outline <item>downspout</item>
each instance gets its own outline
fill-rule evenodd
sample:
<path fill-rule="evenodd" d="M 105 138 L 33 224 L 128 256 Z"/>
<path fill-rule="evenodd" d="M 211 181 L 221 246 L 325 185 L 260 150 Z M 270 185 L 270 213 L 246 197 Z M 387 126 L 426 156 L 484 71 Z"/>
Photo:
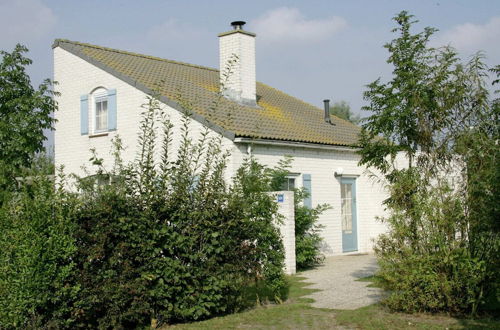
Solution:
<path fill-rule="evenodd" d="M 252 146 L 253 145 L 249 144 L 247 146 L 247 155 L 252 156 Z"/>

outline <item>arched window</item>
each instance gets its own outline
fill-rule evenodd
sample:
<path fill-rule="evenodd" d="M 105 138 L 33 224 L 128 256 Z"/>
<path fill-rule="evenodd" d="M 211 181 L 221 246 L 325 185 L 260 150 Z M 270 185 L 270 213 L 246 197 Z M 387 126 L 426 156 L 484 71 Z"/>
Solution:
<path fill-rule="evenodd" d="M 103 87 L 97 87 L 89 94 L 80 95 L 80 113 L 81 135 L 97 135 L 111 131 L 115 131 L 117 128 L 117 108 L 116 89 L 107 89 Z"/>

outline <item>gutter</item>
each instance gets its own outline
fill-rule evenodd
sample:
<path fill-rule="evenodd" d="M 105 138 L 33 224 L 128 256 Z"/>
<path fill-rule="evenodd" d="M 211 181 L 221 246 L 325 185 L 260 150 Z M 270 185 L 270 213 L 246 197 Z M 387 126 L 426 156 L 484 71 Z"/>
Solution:
<path fill-rule="evenodd" d="M 329 145 L 310 143 L 297 142 L 287 141 L 274 140 L 262 139 L 257 139 L 237 137 L 232 141 L 235 143 L 242 143 L 246 144 L 275 146 L 288 147 L 304 148 L 313 149 L 319 149 L 336 151 L 353 152 L 360 150 L 360 148 L 356 147 L 339 146 L 333 145 Z"/>

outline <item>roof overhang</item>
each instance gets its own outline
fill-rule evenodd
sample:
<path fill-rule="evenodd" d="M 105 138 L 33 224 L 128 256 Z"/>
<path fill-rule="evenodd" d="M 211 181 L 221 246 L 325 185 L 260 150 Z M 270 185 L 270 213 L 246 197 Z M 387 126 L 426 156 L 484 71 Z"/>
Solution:
<path fill-rule="evenodd" d="M 260 139 L 240 137 L 234 137 L 234 143 L 246 144 L 259 145 L 276 146 L 301 148 L 316 149 L 330 150 L 334 151 L 355 152 L 361 149 L 358 147 L 354 147 L 334 145 L 319 144 L 313 143 L 296 142 L 292 141 L 280 140 Z"/>

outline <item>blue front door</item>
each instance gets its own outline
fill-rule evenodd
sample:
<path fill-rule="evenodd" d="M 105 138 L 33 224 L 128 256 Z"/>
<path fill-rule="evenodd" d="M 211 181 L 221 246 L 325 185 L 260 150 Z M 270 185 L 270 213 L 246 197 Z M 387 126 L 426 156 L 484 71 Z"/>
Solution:
<path fill-rule="evenodd" d="M 342 244 L 343 252 L 350 252 L 358 250 L 357 239 L 357 228 L 356 205 L 356 186 L 354 178 L 341 178 L 341 218 L 342 226 Z"/>

